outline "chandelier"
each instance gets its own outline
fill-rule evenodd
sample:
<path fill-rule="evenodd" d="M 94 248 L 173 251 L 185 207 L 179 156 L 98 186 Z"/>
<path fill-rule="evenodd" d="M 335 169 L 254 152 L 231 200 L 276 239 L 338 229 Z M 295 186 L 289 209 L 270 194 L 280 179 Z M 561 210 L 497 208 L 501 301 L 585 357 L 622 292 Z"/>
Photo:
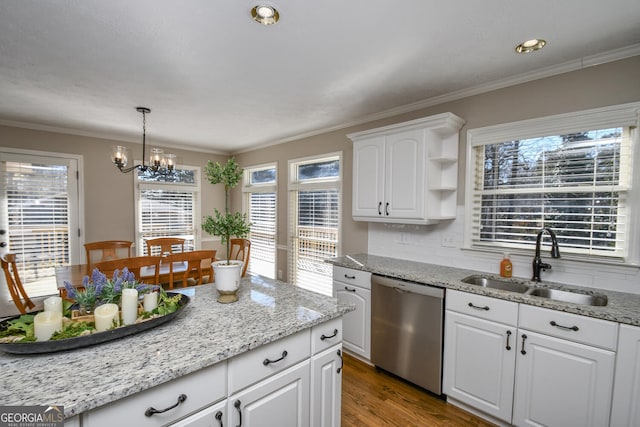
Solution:
<path fill-rule="evenodd" d="M 136 107 L 136 111 L 142 113 L 143 119 L 142 158 L 142 164 L 127 167 L 128 161 L 128 155 L 127 148 L 123 146 L 115 146 L 112 152 L 112 160 L 116 167 L 123 173 L 128 173 L 136 169 L 145 172 L 150 172 L 153 174 L 167 175 L 173 173 L 177 157 L 173 154 L 164 154 L 163 150 L 159 148 L 151 148 L 150 153 L 150 160 L 149 165 L 145 164 L 146 150 L 146 114 L 150 114 L 151 110 L 145 107 Z"/>

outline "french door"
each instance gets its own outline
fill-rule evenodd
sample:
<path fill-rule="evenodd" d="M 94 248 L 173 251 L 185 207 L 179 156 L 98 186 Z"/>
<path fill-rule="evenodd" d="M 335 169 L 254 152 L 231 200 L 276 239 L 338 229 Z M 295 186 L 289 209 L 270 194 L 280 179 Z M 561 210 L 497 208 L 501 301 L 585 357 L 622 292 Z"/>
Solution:
<path fill-rule="evenodd" d="M 79 232 L 79 182 L 78 175 L 80 157 L 59 157 L 55 154 L 36 152 L 22 152 L 18 150 L 0 148 L 0 254 L 15 253 L 20 276 L 26 291 L 30 297 L 56 294 L 55 267 L 79 262 L 80 245 Z M 0 308 L 10 307 L 10 298 L 3 274 L 0 280 L 3 285 L 0 289 Z"/>

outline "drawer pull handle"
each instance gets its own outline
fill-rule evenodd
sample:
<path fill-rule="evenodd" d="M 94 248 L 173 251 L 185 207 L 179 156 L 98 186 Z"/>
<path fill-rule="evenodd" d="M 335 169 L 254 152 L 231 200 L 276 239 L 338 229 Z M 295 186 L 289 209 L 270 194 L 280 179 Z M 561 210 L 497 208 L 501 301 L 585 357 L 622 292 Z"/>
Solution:
<path fill-rule="evenodd" d="M 337 373 L 340 374 L 342 369 L 343 369 L 344 363 L 344 362 L 341 350 L 337 350 L 337 354 L 340 358 L 341 364 L 339 368 L 337 368 Z"/>
<path fill-rule="evenodd" d="M 240 400 L 236 400 L 234 403 L 234 406 L 238 412 L 239 416 L 239 424 L 235 427 L 241 427 L 242 425 L 242 411 L 240 405 L 241 407 L 241 402 Z"/>
<path fill-rule="evenodd" d="M 567 330 L 576 331 L 580 330 L 578 326 L 570 326 L 572 327 L 565 326 L 558 324 L 554 321 L 550 321 L 550 325 L 556 327 L 560 329 Z"/>
<path fill-rule="evenodd" d="M 378 214 L 381 215 L 382 215 L 381 209 L 382 205 L 382 204 L 381 200 L 378 205 Z"/>
<path fill-rule="evenodd" d="M 489 311 L 490 309 L 490 307 L 488 306 L 482 306 L 484 307 L 474 305 L 474 304 L 470 302 L 469 301 L 468 306 L 473 308 L 475 309 Z"/>
<path fill-rule="evenodd" d="M 388 201 L 385 205 L 385 212 L 386 216 L 389 216 L 389 210 L 388 212 L 389 203 Z"/>
<path fill-rule="evenodd" d="M 272 363 L 276 363 L 283 360 L 288 354 L 288 353 L 286 350 L 282 352 L 282 356 L 279 358 L 275 360 L 271 360 L 267 358 L 263 361 L 263 365 L 266 366 Z"/>
<path fill-rule="evenodd" d="M 506 337 L 507 335 L 506 344 L 506 350 L 509 351 L 511 350 L 510 341 L 510 337 L 512 333 L 513 332 L 509 331 L 510 330 L 506 331 Z"/>
<path fill-rule="evenodd" d="M 155 414 L 163 413 L 173 409 L 177 407 L 187 399 L 187 395 L 183 394 L 180 394 L 176 403 L 173 405 L 164 409 L 159 410 L 152 407 L 147 408 L 145 412 L 145 417 L 150 417 Z"/>
<path fill-rule="evenodd" d="M 347 279 L 353 280 L 357 278 L 356 277 L 355 275 L 351 276 L 346 274 L 343 276 Z"/>
<path fill-rule="evenodd" d="M 323 334 L 321 335 L 320 339 L 323 341 L 327 339 L 330 339 L 336 337 L 338 333 L 338 330 L 336 329 L 334 329 L 333 334 L 328 336 Z"/>
<path fill-rule="evenodd" d="M 355 288 L 350 288 L 346 286 L 345 285 L 344 289 L 349 292 L 354 292 L 355 294 L 356 290 Z"/>
<path fill-rule="evenodd" d="M 217 411 L 215 415 L 215 419 L 219 422 L 220 427 L 224 427 L 223 425 L 222 418 L 223 414 L 222 411 Z"/>
<path fill-rule="evenodd" d="M 526 355 L 525 346 L 525 340 L 527 339 L 527 335 L 523 334 L 522 337 L 521 353 L 522 355 Z"/>

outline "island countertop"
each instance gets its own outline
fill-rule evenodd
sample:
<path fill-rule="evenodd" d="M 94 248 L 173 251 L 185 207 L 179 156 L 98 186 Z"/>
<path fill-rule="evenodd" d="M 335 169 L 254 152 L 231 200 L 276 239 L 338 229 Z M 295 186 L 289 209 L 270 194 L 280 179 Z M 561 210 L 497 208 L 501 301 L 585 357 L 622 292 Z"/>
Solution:
<path fill-rule="evenodd" d="M 351 256 L 344 256 L 327 260 L 327 262 L 340 266 L 422 284 L 427 284 L 440 287 L 489 296 L 525 304 L 617 322 L 636 326 L 640 326 L 640 295 L 593 288 L 569 285 L 545 281 L 539 283 L 521 278 L 504 279 L 494 275 L 478 271 L 365 254 L 358 254 Z M 607 296 L 608 302 L 606 306 L 597 306 L 581 305 L 557 301 L 550 299 L 469 284 L 462 281 L 466 276 L 479 275 L 525 284 L 529 286 L 564 290 L 587 294 L 601 294 Z"/>
<path fill-rule="evenodd" d="M 217 294 L 214 285 L 203 285 L 186 289 L 192 300 L 175 319 L 161 326 L 111 342 L 69 351 L 36 355 L 17 355 L 0 352 L 1 387 L 3 391 L 0 405 L 64 405 L 65 417 L 76 415 L 215 364 L 237 355 L 340 316 L 352 310 L 352 306 L 338 303 L 336 299 L 308 291 L 289 284 L 257 276 L 248 276 L 241 283 L 238 302 L 230 304 L 217 304 Z"/>

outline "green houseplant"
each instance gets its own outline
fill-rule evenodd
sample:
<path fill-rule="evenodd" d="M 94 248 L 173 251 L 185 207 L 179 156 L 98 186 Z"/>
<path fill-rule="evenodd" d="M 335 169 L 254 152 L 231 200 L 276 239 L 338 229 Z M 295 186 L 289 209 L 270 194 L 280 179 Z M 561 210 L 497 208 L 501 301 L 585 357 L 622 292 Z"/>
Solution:
<path fill-rule="evenodd" d="M 236 163 L 235 158 L 231 158 L 223 165 L 209 160 L 205 168 L 205 173 L 209 182 L 215 185 L 220 184 L 224 185 L 225 203 L 224 213 L 215 208 L 213 216 L 209 215 L 204 218 L 202 229 L 209 234 L 220 237 L 222 245 L 226 246 L 226 259 L 222 261 L 211 263 L 214 270 L 216 286 L 220 295 L 218 301 L 223 302 L 230 302 L 237 301 L 237 290 L 239 285 L 242 263 L 231 261 L 231 246 L 230 241 L 232 237 L 246 238 L 250 231 L 250 224 L 246 215 L 239 212 L 231 212 L 229 206 L 229 191 L 238 185 L 242 177 L 243 169 Z M 231 280 L 235 283 L 228 283 L 227 280 Z M 227 271 L 234 271 L 228 274 Z"/>

